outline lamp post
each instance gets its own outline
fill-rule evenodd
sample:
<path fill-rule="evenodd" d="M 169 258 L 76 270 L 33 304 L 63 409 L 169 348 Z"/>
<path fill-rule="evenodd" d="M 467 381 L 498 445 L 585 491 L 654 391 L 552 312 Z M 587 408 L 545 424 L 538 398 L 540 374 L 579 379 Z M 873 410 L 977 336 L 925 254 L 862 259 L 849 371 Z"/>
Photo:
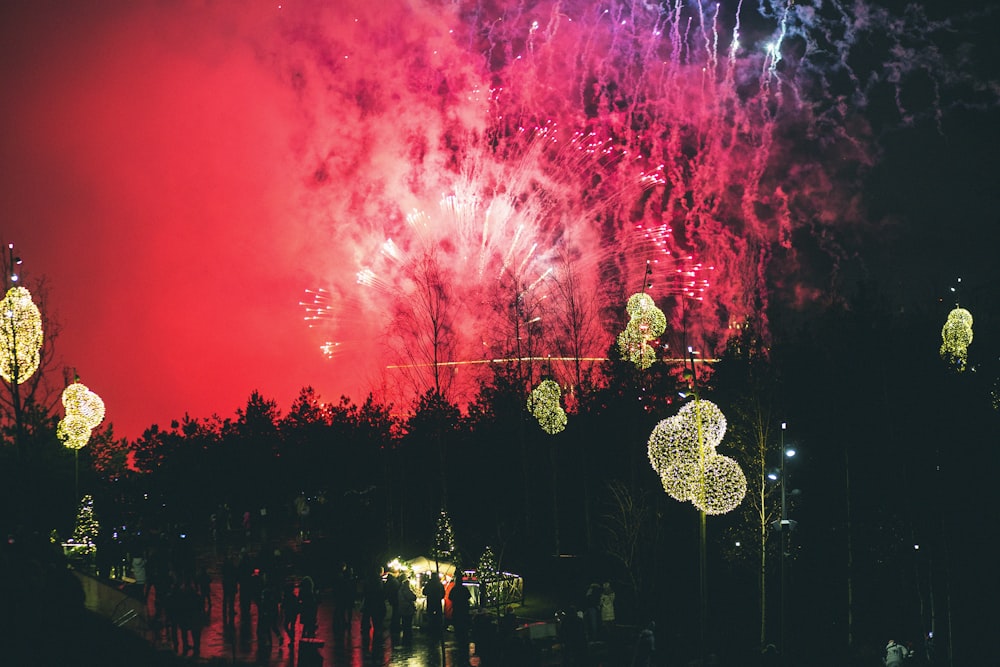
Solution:
<path fill-rule="evenodd" d="M 784 437 L 787 426 L 787 422 L 782 422 L 780 442 L 781 448 L 780 481 L 781 494 L 780 499 L 780 521 L 778 526 L 780 542 L 780 613 L 781 617 L 780 652 L 782 665 L 789 665 L 787 654 L 787 616 L 786 612 L 787 594 L 787 568 L 786 564 L 788 547 L 788 535 L 795 526 L 795 522 L 788 518 L 787 489 L 787 480 L 785 468 L 786 459 L 794 457 L 796 453 L 794 448 L 785 446 Z"/>

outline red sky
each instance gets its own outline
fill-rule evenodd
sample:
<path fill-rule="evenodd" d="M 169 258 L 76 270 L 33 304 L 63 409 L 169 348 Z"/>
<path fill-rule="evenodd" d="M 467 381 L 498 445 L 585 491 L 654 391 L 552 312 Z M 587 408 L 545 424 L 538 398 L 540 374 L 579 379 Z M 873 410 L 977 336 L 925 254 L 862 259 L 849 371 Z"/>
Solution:
<path fill-rule="evenodd" d="M 15 243 L 28 287 L 44 276 L 49 291 L 44 309 L 60 323 L 57 372 L 65 366 L 104 399 L 117 436 L 137 437 L 146 427 L 184 417 L 232 416 L 255 389 L 286 410 L 302 386 L 311 385 L 328 401 L 345 394 L 359 403 L 373 386 L 390 392 L 404 380 L 384 368 L 390 343 L 406 351 L 408 339 L 383 337 L 393 306 L 412 295 L 412 275 L 400 268 L 428 247 L 448 255 L 465 291 L 460 327 L 479 355 L 492 356 L 480 315 L 488 282 L 469 280 L 475 246 L 525 270 L 524 281 L 550 292 L 553 283 L 538 280 L 567 247 L 591 263 L 590 288 L 606 287 L 605 259 L 625 257 L 615 277 L 621 290 L 639 285 L 645 264 L 632 217 L 610 233 L 586 202 L 588 169 L 602 168 L 602 193 L 634 192 L 648 138 L 672 181 L 639 215 L 648 228 L 685 228 L 687 201 L 704 207 L 682 242 L 716 270 L 713 316 L 742 318 L 766 277 L 784 276 L 786 292 L 812 295 L 831 286 L 850 259 L 859 276 L 884 266 L 892 286 L 934 294 L 967 258 L 967 237 L 941 225 L 938 218 L 977 222 L 996 198 L 985 184 L 996 171 L 976 150 L 997 161 L 991 142 L 960 133 L 967 123 L 931 127 L 938 105 L 924 111 L 924 143 L 882 130 L 883 154 L 858 109 L 813 103 L 808 94 L 825 95 L 807 66 L 781 74 L 783 87 L 803 86 L 782 98 L 783 115 L 759 114 L 774 102 L 766 82 L 736 90 L 764 76 L 780 28 L 745 24 L 734 68 L 705 88 L 705 48 L 669 49 L 655 4 L 634 11 L 634 25 L 594 11 L 597 3 L 318 2 L 110 1 L 0 3 L 0 241 Z M 632 138 L 630 159 L 586 162 L 570 149 L 548 162 L 516 124 L 550 124 L 562 142 L 579 129 Z M 841 244 L 841 228 L 860 229 L 882 240 L 887 219 L 911 247 L 879 262 Z M 630 136 L 614 94 L 619 80 L 635 84 L 651 129 Z M 317 332 L 302 321 L 305 288 L 330 288 L 333 321 Z M 499 165 L 482 133 L 487 121 L 510 128 L 505 149 L 522 156 Z M 442 220 L 440 201 L 465 191 L 480 207 L 473 215 Z M 666 140 L 673 133 L 705 139 L 692 159 L 683 144 Z M 857 179 L 877 155 L 869 202 Z M 905 72 L 926 69 L 905 59 L 885 65 L 882 73 Z M 318 348 L 328 336 L 346 344 L 331 361 Z M 806 6 L 791 5 L 803 32 L 815 18 Z M 846 50 L 871 48 L 865 33 L 842 42 Z M 416 210 L 430 213 L 426 229 L 405 219 Z M 355 276 L 370 268 L 378 280 L 360 288 Z M 845 139 L 803 145 L 804 126 L 816 137 Z M 987 267 L 995 268 L 991 243 L 979 243 Z M 733 124 L 754 130 L 725 141 Z M 934 241 L 947 229 L 950 252 Z M 500 230 L 504 209 L 519 209 Z M 401 255 L 384 251 L 390 238 Z M 635 69 L 635 43 L 644 61 Z M 598 334 L 597 355 L 608 348 Z"/>
<path fill-rule="evenodd" d="M 304 221 L 294 208 L 302 179 L 291 150 L 297 129 L 291 92 L 264 68 L 252 48 L 274 30 L 280 11 L 274 3 L 209 3 L 177 9 L 174 3 L 29 3 L 5 3 L 0 12 L 0 126 L 0 238 L 16 244 L 27 286 L 42 275 L 48 280 L 48 310 L 61 325 L 57 352 L 64 366 L 75 369 L 84 383 L 104 398 L 116 435 L 134 437 L 153 422 L 165 426 L 183 416 L 232 415 L 256 388 L 286 409 L 301 387 L 310 383 L 330 400 L 345 391 L 359 401 L 359 390 L 319 354 L 314 334 L 303 323 L 299 299 L 315 281 L 301 260 Z"/>

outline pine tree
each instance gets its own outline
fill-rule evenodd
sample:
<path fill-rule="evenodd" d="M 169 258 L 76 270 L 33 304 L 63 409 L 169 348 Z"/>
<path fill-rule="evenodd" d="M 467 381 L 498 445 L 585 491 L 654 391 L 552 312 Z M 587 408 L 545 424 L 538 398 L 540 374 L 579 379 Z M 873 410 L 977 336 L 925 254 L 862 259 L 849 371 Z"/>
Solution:
<path fill-rule="evenodd" d="M 454 532 L 450 516 L 446 510 L 442 509 L 437 520 L 435 540 L 435 543 L 432 555 L 436 558 L 447 560 L 452 559 L 456 553 L 456 546 Z"/>
<path fill-rule="evenodd" d="M 76 545 L 76 552 L 85 555 L 93 554 L 95 550 L 95 543 L 99 529 L 99 524 L 95 515 L 93 505 L 93 497 L 87 493 L 81 500 L 73 533 L 69 542 Z"/>

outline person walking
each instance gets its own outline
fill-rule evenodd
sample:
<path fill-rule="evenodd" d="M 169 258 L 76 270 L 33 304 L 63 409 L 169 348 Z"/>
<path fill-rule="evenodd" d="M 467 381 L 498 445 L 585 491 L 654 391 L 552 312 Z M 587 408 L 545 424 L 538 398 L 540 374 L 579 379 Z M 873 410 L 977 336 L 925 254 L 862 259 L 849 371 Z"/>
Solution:
<path fill-rule="evenodd" d="M 883 662 L 886 667 L 901 667 L 908 656 L 909 652 L 906 647 L 900 644 L 896 643 L 894 639 L 889 639 L 885 651 L 885 655 Z"/>
<path fill-rule="evenodd" d="M 266 573 L 261 573 L 260 578 L 260 591 L 258 601 L 258 614 L 257 633 L 258 649 L 269 651 L 272 645 L 272 633 L 277 634 L 280 640 L 283 636 L 278 627 L 278 593 L 274 590 Z"/>
<path fill-rule="evenodd" d="M 374 653 L 376 648 L 381 646 L 383 625 L 386 613 L 386 604 L 385 589 L 379 568 L 375 568 L 363 583 L 361 613 L 361 644 L 364 651 Z"/>
<path fill-rule="evenodd" d="M 293 583 L 287 583 L 282 594 L 281 607 L 282 625 L 290 647 L 294 645 L 295 637 L 295 627 L 299 612 L 299 599 L 295 592 Z M 283 638 L 279 635 L 279 647 L 283 642 Z"/>
<path fill-rule="evenodd" d="M 202 565 L 197 573 L 195 581 L 202 603 L 202 607 L 205 613 L 205 621 L 210 620 L 212 607 L 211 586 L 211 579 L 206 566 Z"/>
<path fill-rule="evenodd" d="M 300 622 L 302 626 L 302 638 L 311 638 L 316 636 L 317 627 L 318 596 L 315 588 L 314 583 L 311 577 L 307 576 L 302 579 L 299 588 L 299 610 Z"/>
<path fill-rule="evenodd" d="M 142 551 L 138 551 L 132 556 L 131 563 L 132 573 L 135 580 L 134 586 L 138 596 L 144 603 L 146 601 L 148 593 L 146 567 L 147 562 L 145 556 Z"/>
<path fill-rule="evenodd" d="M 222 618 L 224 624 L 235 624 L 235 602 L 238 588 L 239 576 L 238 566 L 231 555 L 224 560 L 221 573 L 223 597 Z"/>
<path fill-rule="evenodd" d="M 345 563 L 341 563 L 339 575 L 334 579 L 334 613 L 333 620 L 334 630 L 339 634 L 351 631 L 356 593 L 356 584 L 350 568 Z"/>

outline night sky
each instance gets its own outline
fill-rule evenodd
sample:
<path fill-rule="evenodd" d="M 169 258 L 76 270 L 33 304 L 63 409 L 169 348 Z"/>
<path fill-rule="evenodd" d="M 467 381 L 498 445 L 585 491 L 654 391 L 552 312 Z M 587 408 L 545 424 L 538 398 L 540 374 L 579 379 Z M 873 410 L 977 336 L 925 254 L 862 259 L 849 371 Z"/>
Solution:
<path fill-rule="evenodd" d="M 393 343 L 383 339 L 385 293 L 403 294 L 397 280 L 383 286 L 380 298 L 350 296 L 356 272 L 373 263 L 374 220 L 393 220 L 397 231 L 412 208 L 428 208 L 444 191 L 438 173 L 448 168 L 447 152 L 435 147 L 454 137 L 449 129 L 480 130 L 495 111 L 485 92 L 492 81 L 475 67 L 492 36 L 485 26 L 491 10 L 434 3 L 389 7 L 389 3 L 5 3 L 0 11 L 0 240 L 14 243 L 29 287 L 46 278 L 46 309 L 59 323 L 58 366 L 75 369 L 82 381 L 104 398 L 116 435 L 134 438 L 153 422 L 165 426 L 186 414 L 231 416 L 256 388 L 285 408 L 305 384 L 329 400 L 344 394 L 360 401 L 369 390 L 399 382 L 385 367 Z M 859 84 L 862 96 L 844 96 L 847 109 L 833 125 L 800 111 L 809 129 L 846 130 L 863 145 L 853 153 L 838 147 L 815 154 L 795 145 L 795 131 L 771 130 L 778 139 L 765 156 L 791 190 L 808 182 L 824 194 L 823 207 L 810 218 L 794 210 L 788 271 L 778 275 L 779 292 L 815 295 L 815 290 L 850 289 L 851 280 L 875 278 L 901 305 L 931 308 L 959 275 L 967 286 L 968 300 L 995 304 L 1000 279 L 993 256 L 998 245 L 996 46 L 987 44 L 992 15 L 959 21 L 952 30 L 914 29 L 901 41 L 923 52 L 940 38 L 942 59 L 911 62 L 926 78 L 864 63 L 854 48 L 856 70 L 878 79 L 895 71 L 908 83 L 902 101 L 910 117 L 895 105 L 891 86 Z M 521 84 L 519 104 L 534 103 L 565 126 L 575 117 L 571 104 L 548 107 L 553 82 L 567 78 L 554 64 L 529 76 L 491 60 L 493 78 Z M 325 331 L 307 327 L 301 304 L 306 289 L 324 288 L 336 295 L 337 320 Z M 734 272 L 736 264 L 706 244 L 706 259 Z M 325 359 L 320 345 L 336 339 L 347 352 Z M 565 15 L 587 15 L 586 3 L 567 5 Z M 744 26 L 749 44 L 758 23 L 748 18 Z M 530 56 L 530 39 L 513 45 Z M 711 169 L 736 159 L 705 161 Z"/>

